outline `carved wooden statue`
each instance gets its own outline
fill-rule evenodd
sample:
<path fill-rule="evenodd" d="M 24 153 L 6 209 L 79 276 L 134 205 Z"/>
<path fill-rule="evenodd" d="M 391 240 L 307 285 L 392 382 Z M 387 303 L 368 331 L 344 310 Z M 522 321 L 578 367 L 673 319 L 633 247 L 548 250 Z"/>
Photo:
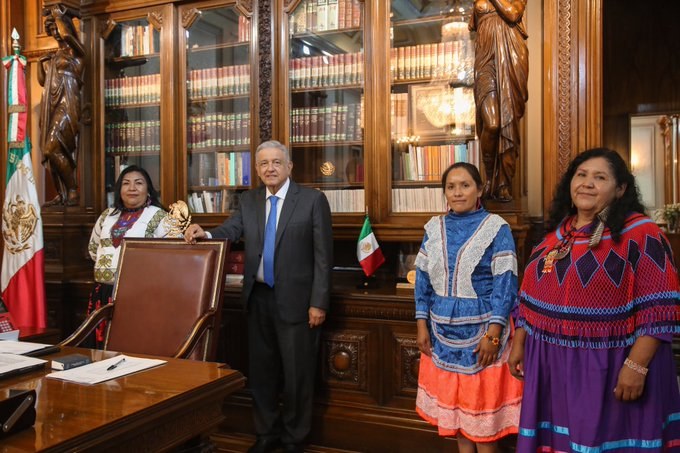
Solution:
<path fill-rule="evenodd" d="M 38 81 L 44 87 L 42 96 L 39 126 L 40 130 L 40 143 L 43 164 L 50 171 L 57 195 L 54 199 L 45 203 L 45 207 L 58 204 L 76 205 L 80 202 L 77 181 L 77 162 L 79 127 L 81 111 L 81 90 L 83 79 L 85 50 L 78 38 L 78 33 L 73 23 L 73 17 L 80 17 L 78 12 L 59 4 L 43 9 L 46 32 L 58 42 L 58 49 L 40 58 L 38 68 Z"/>
<path fill-rule="evenodd" d="M 478 31 L 475 46 L 475 74 L 474 91 L 476 107 L 477 127 L 486 179 L 483 197 L 500 201 L 512 201 L 512 184 L 520 147 L 519 122 L 525 111 L 525 104 L 528 98 L 527 84 L 528 72 L 528 50 L 526 44 L 527 35 L 523 19 L 527 0 L 475 0 L 469 29 Z"/>

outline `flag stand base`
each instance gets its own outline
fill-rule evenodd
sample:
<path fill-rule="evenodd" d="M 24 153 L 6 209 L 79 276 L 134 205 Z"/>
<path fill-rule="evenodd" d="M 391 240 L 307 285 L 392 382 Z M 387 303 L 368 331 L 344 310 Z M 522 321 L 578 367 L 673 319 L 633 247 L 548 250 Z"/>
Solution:
<path fill-rule="evenodd" d="M 378 288 L 380 286 L 378 280 L 375 276 L 376 275 L 367 276 L 363 275 L 362 277 L 362 281 L 358 284 L 357 285 L 357 289 L 365 289 L 365 290 Z"/>

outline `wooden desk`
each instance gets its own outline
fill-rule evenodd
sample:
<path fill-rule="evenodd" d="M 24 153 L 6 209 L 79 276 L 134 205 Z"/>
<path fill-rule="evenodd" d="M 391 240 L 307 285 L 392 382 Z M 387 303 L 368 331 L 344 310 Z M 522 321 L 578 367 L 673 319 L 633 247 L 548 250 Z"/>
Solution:
<path fill-rule="evenodd" d="M 44 377 L 52 370 L 46 369 L 0 381 L 0 399 L 6 398 L 10 389 L 35 389 L 37 393 L 37 417 L 34 427 L 20 432 L 0 441 L 0 452 L 7 453 L 43 451 L 123 451 L 127 453 L 139 451 L 164 451 L 197 436 L 209 433 L 219 425 L 223 418 L 222 405 L 224 397 L 244 386 L 245 379 L 239 371 L 224 368 L 215 363 L 163 358 L 169 362 L 162 366 L 95 385 L 80 385 Z M 62 352 L 42 358 L 48 359 L 75 352 L 90 355 L 94 361 L 113 356 L 117 353 L 76 348 L 64 348 Z"/>
<path fill-rule="evenodd" d="M 22 327 L 20 330 L 19 338 L 23 341 L 52 344 L 57 344 L 61 339 L 61 333 L 59 329 L 53 328 Z"/>

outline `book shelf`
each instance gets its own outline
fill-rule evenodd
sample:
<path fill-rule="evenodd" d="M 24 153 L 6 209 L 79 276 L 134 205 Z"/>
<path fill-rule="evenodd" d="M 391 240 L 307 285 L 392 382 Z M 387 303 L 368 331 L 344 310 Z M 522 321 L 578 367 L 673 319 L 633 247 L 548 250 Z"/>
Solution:
<path fill-rule="evenodd" d="M 290 12 L 288 19 L 287 63 L 289 103 L 288 134 L 296 182 L 323 190 L 328 198 L 333 214 L 362 213 L 366 208 L 364 189 L 364 110 L 365 101 L 363 3 L 356 0 L 301 0 Z"/>
<path fill-rule="evenodd" d="M 105 182 L 108 204 L 113 201 L 112 192 L 116 180 L 123 169 L 130 165 L 139 165 L 148 171 L 156 188 L 160 190 L 161 166 L 160 158 L 161 116 L 161 60 L 160 56 L 161 42 L 159 31 L 145 17 L 126 20 L 109 22 L 104 41 L 104 116 Z"/>
<path fill-rule="evenodd" d="M 390 204 L 392 213 L 445 212 L 446 206 L 440 184 L 441 173 L 451 164 L 462 161 L 479 166 L 479 146 L 475 136 L 475 115 L 473 89 L 474 44 L 466 23 L 473 5 L 471 1 L 457 2 L 455 9 L 428 8 L 416 9 L 406 7 L 411 3 L 404 0 L 393 0 L 390 11 L 390 108 L 392 175 Z"/>
<path fill-rule="evenodd" d="M 250 19 L 245 17 L 234 5 L 207 4 L 199 10 L 182 10 L 183 17 L 193 17 L 180 37 L 185 61 L 183 71 L 186 89 L 184 93 L 186 121 L 185 139 L 187 184 L 186 199 L 191 211 L 196 214 L 216 214 L 232 212 L 238 205 L 238 194 L 251 187 L 253 170 L 251 151 L 251 26 Z"/>

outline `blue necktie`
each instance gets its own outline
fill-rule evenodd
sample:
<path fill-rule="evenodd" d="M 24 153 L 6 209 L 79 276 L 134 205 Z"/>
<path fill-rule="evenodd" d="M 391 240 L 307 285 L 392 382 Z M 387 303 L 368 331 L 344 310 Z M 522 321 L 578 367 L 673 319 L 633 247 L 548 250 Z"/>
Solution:
<path fill-rule="evenodd" d="M 264 282 L 272 288 L 274 285 L 274 256 L 276 232 L 277 206 L 278 197 L 273 195 L 269 197 L 270 203 L 270 210 L 265 229 L 263 253 L 263 266 Z"/>

